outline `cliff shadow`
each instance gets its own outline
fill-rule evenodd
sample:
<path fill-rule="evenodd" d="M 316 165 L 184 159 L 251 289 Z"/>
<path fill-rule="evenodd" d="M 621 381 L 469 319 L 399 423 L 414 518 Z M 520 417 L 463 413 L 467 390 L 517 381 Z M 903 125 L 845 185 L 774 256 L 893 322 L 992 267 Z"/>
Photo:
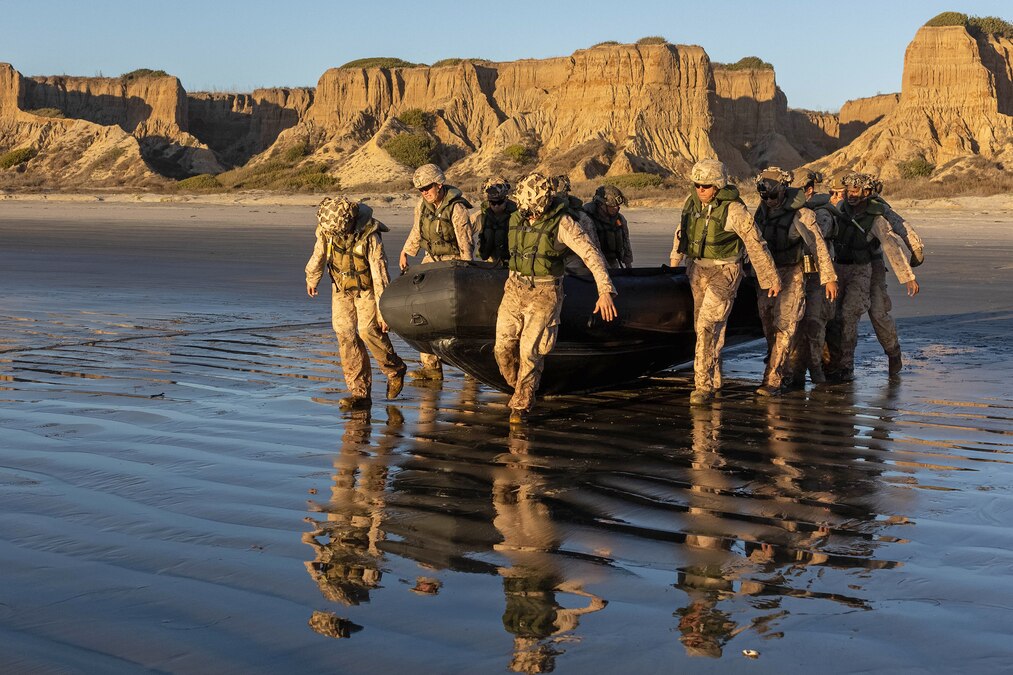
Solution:
<path fill-rule="evenodd" d="M 80 119 L 104 126 L 118 126 L 127 133 L 132 133 L 137 126 L 150 118 L 153 109 L 144 99 L 135 96 L 125 97 L 102 94 L 96 95 L 85 92 L 62 88 L 51 84 L 24 78 L 24 110 L 29 111 L 47 108 L 57 109 L 69 118 Z"/>
<path fill-rule="evenodd" d="M 995 79 L 997 107 L 999 113 L 1005 115 L 1013 115 L 1013 81 L 1010 74 L 1010 65 L 1006 58 L 998 52 L 992 42 L 983 36 L 976 36 L 983 65 Z"/>
<path fill-rule="evenodd" d="M 476 65 L 474 67 L 477 75 L 480 88 L 488 103 L 496 115 L 499 123 L 501 124 L 508 118 L 499 106 L 495 98 L 496 85 L 498 78 L 498 69 L 489 67 Z"/>
<path fill-rule="evenodd" d="M 234 111 L 228 99 L 208 101 L 190 97 L 188 101 L 188 113 L 187 120 L 189 132 L 212 151 L 221 162 L 232 168 L 244 165 L 253 157 L 273 145 L 282 132 L 296 125 L 300 118 L 297 110 L 273 103 L 252 101 L 249 111 Z"/>

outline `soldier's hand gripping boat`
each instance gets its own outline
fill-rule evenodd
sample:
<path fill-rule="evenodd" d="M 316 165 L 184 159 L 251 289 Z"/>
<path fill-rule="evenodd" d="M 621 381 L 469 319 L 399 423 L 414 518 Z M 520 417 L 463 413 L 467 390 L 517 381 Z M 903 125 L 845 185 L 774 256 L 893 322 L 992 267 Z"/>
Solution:
<path fill-rule="evenodd" d="M 564 300 L 556 346 L 545 359 L 539 392 L 545 395 L 610 388 L 694 359 L 693 299 L 685 269 L 663 267 L 608 270 L 619 295 L 615 298 L 620 317 L 608 324 L 592 313 L 598 296 L 592 276 L 564 276 Z M 510 392 L 498 369 L 494 356 L 496 318 L 508 270 L 490 263 L 457 260 L 413 266 L 386 288 L 380 302 L 382 315 L 392 330 L 418 351 L 432 353 L 494 388 Z M 726 345 L 763 337 L 756 306 L 755 281 L 748 277 L 742 282 L 728 324 Z"/>

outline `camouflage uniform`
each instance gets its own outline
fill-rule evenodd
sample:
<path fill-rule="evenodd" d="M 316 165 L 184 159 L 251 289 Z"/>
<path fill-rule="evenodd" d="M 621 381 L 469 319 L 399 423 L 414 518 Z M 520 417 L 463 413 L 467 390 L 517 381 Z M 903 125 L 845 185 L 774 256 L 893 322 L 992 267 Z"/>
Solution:
<path fill-rule="evenodd" d="M 444 254 L 433 254 L 427 247 L 421 263 L 459 259 L 464 260 L 472 260 L 474 247 L 474 231 L 471 224 L 469 213 L 470 205 L 465 201 L 459 201 L 451 207 L 450 219 L 453 225 L 457 246 L 457 252 Z M 412 226 L 402 250 L 402 254 L 415 257 L 425 245 L 421 232 L 421 217 L 426 204 L 424 198 L 420 198 L 415 207 Z M 421 166 L 412 178 L 416 188 L 421 188 L 434 183 L 441 185 L 446 192 L 444 198 L 460 192 L 456 188 L 446 185 L 443 173 L 435 164 Z M 442 379 L 442 363 L 439 357 L 433 354 L 420 353 L 422 368 L 420 375 L 431 376 L 436 379 Z"/>
<path fill-rule="evenodd" d="M 558 266 L 545 274 L 529 275 L 518 272 L 519 251 L 511 249 L 511 269 L 504 287 L 504 294 L 498 311 L 494 354 L 501 373 L 514 392 L 508 404 L 519 420 L 533 405 L 539 384 L 545 357 L 555 345 L 563 299 L 561 254 L 567 247 L 583 259 L 594 278 L 600 295 L 615 295 L 616 291 L 608 275 L 605 261 L 600 253 L 592 244 L 583 228 L 566 211 L 560 199 L 553 199 L 549 180 L 536 172 L 524 178 L 518 186 L 516 198 L 520 211 L 511 218 L 511 234 L 531 222 L 524 214 L 529 213 L 540 214 L 533 224 L 538 225 L 547 213 L 555 213 L 559 216 L 553 249 L 560 257 Z"/>
<path fill-rule="evenodd" d="M 386 226 L 372 218 L 372 210 L 366 204 L 356 204 L 345 198 L 336 199 L 326 198 L 318 209 L 318 224 L 313 252 L 305 268 L 307 288 L 316 288 L 326 268 L 332 279 L 332 325 L 338 340 L 341 364 L 346 384 L 353 399 L 371 399 L 371 371 L 367 348 L 388 380 L 388 397 L 392 398 L 399 393 L 406 367 L 401 358 L 396 354 L 389 338 L 380 328 L 379 300 L 390 280 L 387 265 L 387 260 L 380 233 L 388 230 Z"/>
<path fill-rule="evenodd" d="M 625 197 L 619 189 L 613 186 L 608 185 L 597 188 L 592 201 L 582 207 L 596 233 L 596 239 L 599 243 L 598 247 L 610 268 L 632 267 L 633 255 L 627 219 L 621 213 L 617 213 L 614 219 L 604 210 L 608 207 L 620 207 L 627 202 Z M 612 242 L 608 246 L 605 242 Z"/>
<path fill-rule="evenodd" d="M 836 269 L 841 282 L 841 292 L 835 318 L 827 327 L 827 345 L 829 352 L 828 375 L 843 380 L 849 380 L 853 378 L 854 356 L 858 335 L 858 322 L 871 306 L 872 261 L 878 253 L 885 256 L 899 281 L 904 285 L 916 279 L 903 248 L 903 241 L 894 232 L 884 215 L 875 215 L 865 239 L 870 245 L 870 262 L 842 260 L 844 248 L 842 242 L 849 224 L 858 218 L 869 215 L 868 209 L 878 203 L 868 199 L 864 210 L 857 212 L 846 201 L 841 204 L 842 217 L 841 230 L 834 241 L 838 256 Z M 846 178 L 846 185 L 868 187 L 871 178 L 855 174 Z"/>
<path fill-rule="evenodd" d="M 727 322 L 742 275 L 742 251 L 720 258 L 700 257 L 687 253 L 689 241 L 684 247 L 683 232 L 687 208 L 694 207 L 696 195 L 690 195 L 683 210 L 684 222 L 676 228 L 670 262 L 675 267 L 686 257 L 688 275 L 694 300 L 694 320 L 696 339 L 694 366 L 695 376 L 695 390 L 691 396 L 691 403 L 703 402 L 721 387 L 721 351 L 723 347 Z M 711 185 L 722 189 L 712 201 L 703 206 L 707 218 L 724 192 L 727 197 L 727 212 L 721 231 L 735 235 L 742 244 L 750 258 L 761 287 L 770 288 L 780 283 L 772 257 L 756 226 L 734 187 L 728 186 L 727 174 L 723 164 L 717 160 L 702 160 L 692 167 L 691 179 L 694 183 Z"/>
<path fill-rule="evenodd" d="M 799 188 L 786 188 L 792 176 L 773 167 L 761 173 L 757 178 L 757 186 L 762 198 L 764 194 L 781 194 L 781 200 L 776 208 L 770 209 L 766 202 L 761 202 L 753 219 L 766 238 L 768 249 L 772 250 L 781 284 L 781 292 L 774 298 L 761 293 L 757 297 L 759 314 L 768 346 L 768 361 L 761 386 L 756 392 L 767 396 L 779 390 L 787 374 L 788 357 L 795 344 L 795 334 L 803 315 L 805 303 L 805 288 L 803 268 L 803 247 L 814 254 L 820 274 L 820 284 L 824 285 L 836 281 L 832 260 L 813 211 L 805 207 L 805 195 Z M 792 210 L 791 224 L 784 233 L 777 223 L 783 223 Z M 780 244 L 784 250 L 777 250 Z"/>
<path fill-rule="evenodd" d="M 472 220 L 478 239 L 478 257 L 483 260 L 505 265 L 509 254 L 506 242 L 507 236 L 509 217 L 517 208 L 516 204 L 507 198 L 511 187 L 508 181 L 499 175 L 488 179 L 482 187 L 487 199 L 482 204 L 478 213 L 473 215 Z M 498 214 L 494 208 L 503 208 Z"/>

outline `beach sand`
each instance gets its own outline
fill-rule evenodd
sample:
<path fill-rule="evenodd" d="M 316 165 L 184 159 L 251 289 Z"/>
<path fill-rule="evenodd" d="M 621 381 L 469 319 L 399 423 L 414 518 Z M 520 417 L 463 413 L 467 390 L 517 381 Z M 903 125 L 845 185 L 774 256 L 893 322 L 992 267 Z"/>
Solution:
<path fill-rule="evenodd" d="M 0 593 L 0 673 L 198 673 L 698 672 L 997 672 L 1010 667 L 1009 627 L 1013 622 L 1013 396 L 1013 198 L 898 204 L 928 245 L 918 298 L 906 298 L 894 278 L 890 284 L 905 356 L 903 380 L 889 384 L 885 359 L 867 322 L 862 327 L 854 385 L 799 392 L 767 402 L 753 397 L 763 366 L 759 341 L 726 355 L 726 390 L 712 407 L 688 408 L 691 373 L 674 369 L 617 391 L 542 400 L 524 431 L 509 431 L 505 396 L 452 370 L 441 388 L 408 385 L 397 402 L 381 401 L 383 377 L 375 372 L 376 402 L 368 415 L 342 413 L 335 404 L 344 394 L 325 289 L 315 301 L 306 297 L 302 270 L 312 246 L 315 198 L 161 201 L 151 198 L 109 197 L 0 200 Z M 676 210 L 628 209 L 638 267 L 667 262 Z M 376 202 L 392 265 L 408 230 L 410 202 Z M 418 355 L 394 339 L 411 367 Z"/>

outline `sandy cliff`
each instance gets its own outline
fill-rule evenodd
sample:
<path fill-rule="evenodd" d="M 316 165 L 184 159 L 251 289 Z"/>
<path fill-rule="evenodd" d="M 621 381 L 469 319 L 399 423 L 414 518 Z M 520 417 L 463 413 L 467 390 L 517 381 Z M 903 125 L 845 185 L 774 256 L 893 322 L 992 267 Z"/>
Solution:
<path fill-rule="evenodd" d="M 892 93 L 851 100 L 844 103 L 839 113 L 840 137 L 842 145 L 847 145 L 867 129 L 880 121 L 895 110 L 900 100 L 900 94 Z"/>

